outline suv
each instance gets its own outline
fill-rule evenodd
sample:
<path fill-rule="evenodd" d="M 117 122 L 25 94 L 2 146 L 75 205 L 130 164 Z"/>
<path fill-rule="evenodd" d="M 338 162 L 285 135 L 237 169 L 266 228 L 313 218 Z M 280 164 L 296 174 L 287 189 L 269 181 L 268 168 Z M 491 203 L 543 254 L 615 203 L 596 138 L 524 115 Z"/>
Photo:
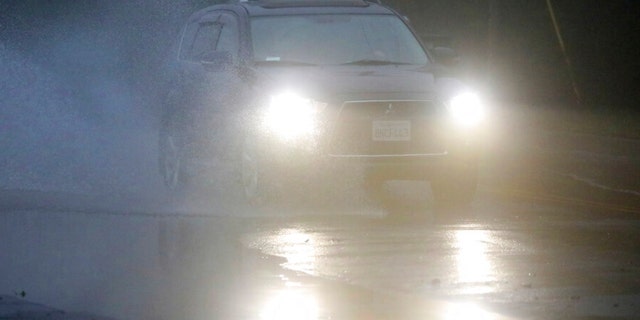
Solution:
<path fill-rule="evenodd" d="M 194 174 L 192 168 L 221 158 L 237 165 L 243 192 L 248 200 L 255 201 L 273 196 L 285 184 L 305 184 L 310 180 L 307 174 L 313 172 L 320 176 L 335 172 L 335 168 L 354 165 L 363 170 L 369 183 L 395 179 L 430 180 L 436 200 L 441 203 L 468 204 L 472 199 L 476 189 L 479 133 L 483 122 L 484 109 L 478 96 L 453 77 L 436 60 L 420 41 L 404 17 L 377 1 L 351 0 L 266 0 L 262 1 L 231 1 L 200 10 L 191 16 L 181 34 L 177 51 L 172 65 L 170 86 L 167 90 L 160 134 L 160 170 L 166 185 L 173 189 L 182 188 Z M 294 177 L 308 177 L 295 181 Z"/>

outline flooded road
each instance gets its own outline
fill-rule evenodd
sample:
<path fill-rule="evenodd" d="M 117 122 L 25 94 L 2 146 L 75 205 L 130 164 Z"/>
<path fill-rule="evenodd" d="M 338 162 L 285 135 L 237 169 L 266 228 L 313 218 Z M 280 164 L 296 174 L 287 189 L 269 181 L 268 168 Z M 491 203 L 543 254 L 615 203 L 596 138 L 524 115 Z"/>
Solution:
<path fill-rule="evenodd" d="M 640 219 L 626 214 L 594 210 L 590 211 L 532 201 L 506 200 L 484 190 L 472 208 L 465 212 L 443 213 L 429 208 L 429 204 L 413 200 L 411 195 L 383 210 L 370 210 L 371 214 L 346 208 L 334 208 L 321 214 L 283 206 L 266 214 L 255 211 L 243 216 L 218 216 L 215 202 L 211 202 L 211 214 L 144 214 L 133 212 L 86 211 L 4 210 L 0 222 L 0 275 L 0 291 L 18 296 L 24 291 L 25 299 L 62 309 L 121 319 L 336 319 L 459 319 L 632 317 L 640 313 L 640 237 L 637 232 Z"/>
<path fill-rule="evenodd" d="M 378 219 L 347 218 L 298 220 L 278 223 L 245 237 L 247 245 L 286 259 L 283 267 L 313 275 L 342 281 L 378 292 L 396 292 L 433 299 L 480 305 L 486 310 L 519 318 L 577 318 L 607 316 L 632 317 L 640 312 L 639 280 L 640 262 L 638 227 L 640 220 L 611 213 L 587 214 L 556 206 L 512 203 L 506 206 L 478 206 L 467 216 L 430 219 L 429 215 L 389 216 Z"/>

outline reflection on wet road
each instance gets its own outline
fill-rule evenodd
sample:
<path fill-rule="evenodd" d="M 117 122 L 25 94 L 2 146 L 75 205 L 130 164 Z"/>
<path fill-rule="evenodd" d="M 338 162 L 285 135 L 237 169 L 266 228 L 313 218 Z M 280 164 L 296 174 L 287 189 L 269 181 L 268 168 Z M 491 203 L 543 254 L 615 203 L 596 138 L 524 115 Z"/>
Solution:
<path fill-rule="evenodd" d="M 0 221 L 0 275 L 0 290 L 4 293 L 25 291 L 30 300 L 69 310 L 89 312 L 121 319 L 484 319 L 529 318 L 595 317 L 608 315 L 632 317 L 640 312 L 640 239 L 636 234 L 640 221 L 630 216 L 580 213 L 569 209 L 532 203 L 497 202 L 485 196 L 470 212 L 440 219 L 430 210 L 399 215 L 375 216 L 353 215 L 343 212 L 320 215 L 300 215 L 283 209 L 280 216 L 233 217 L 104 215 L 99 212 L 82 214 L 63 212 L 27 211 L 4 212 Z"/>
<path fill-rule="evenodd" d="M 491 293 L 491 288 L 486 284 L 495 281 L 496 277 L 492 265 L 488 251 L 488 243 L 491 239 L 491 234 L 485 230 L 458 230 L 453 232 L 453 247 L 456 251 L 454 254 L 456 262 L 457 278 L 458 282 L 469 286 L 465 293 L 472 294 Z"/>
<path fill-rule="evenodd" d="M 282 267 L 327 279 L 334 279 L 376 292 L 391 292 L 454 302 L 456 311 L 437 313 L 446 319 L 453 313 L 457 319 L 467 318 L 463 314 L 467 309 L 471 319 L 478 319 L 479 310 L 496 312 L 522 318 L 622 315 L 629 316 L 640 312 L 639 281 L 635 279 L 640 272 L 640 256 L 635 249 L 640 243 L 635 231 L 639 221 L 629 217 L 581 214 L 569 209 L 545 206 L 501 206 L 476 207 L 473 214 L 439 223 L 425 216 L 394 216 L 372 219 L 345 216 L 326 218 L 286 219 L 261 223 L 261 230 L 244 235 L 244 243 L 267 254 L 285 258 Z M 488 319 L 495 317 L 487 312 Z"/>

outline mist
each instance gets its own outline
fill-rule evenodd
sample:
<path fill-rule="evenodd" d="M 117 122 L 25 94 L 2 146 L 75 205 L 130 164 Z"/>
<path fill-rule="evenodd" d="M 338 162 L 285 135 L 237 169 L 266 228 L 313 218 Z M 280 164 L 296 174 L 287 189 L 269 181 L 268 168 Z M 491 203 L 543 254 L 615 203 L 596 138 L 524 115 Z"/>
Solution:
<path fill-rule="evenodd" d="M 58 2 L 27 1 L 3 3 L 0 48 L 0 151 L 0 188 L 92 193 L 145 194 L 156 192 L 159 184 L 156 165 L 157 153 L 157 126 L 159 110 L 160 92 L 164 86 L 162 72 L 171 46 L 190 5 L 172 3 L 168 2 Z"/>
<path fill-rule="evenodd" d="M 157 131 L 164 93 L 168 85 L 165 75 L 180 29 L 190 13 L 216 1 L 192 0 L 170 1 L 44 1 L 0 1 L 0 151 L 0 188 L 50 190 L 86 193 L 153 194 L 162 189 L 157 169 Z M 542 101 L 551 105 L 572 100 L 572 93 L 545 8 L 542 4 L 523 6 L 502 2 L 498 18 L 492 70 L 486 69 L 488 6 L 482 0 L 474 3 L 458 1 L 437 2 L 389 1 L 409 16 L 419 34 L 449 34 L 454 36 L 467 73 L 476 73 L 471 84 L 481 87 L 486 72 L 492 72 L 494 95 L 531 103 Z M 634 76 L 635 68 L 619 68 L 609 73 L 611 60 L 623 60 L 635 54 L 634 48 L 633 27 L 622 33 L 613 24 L 601 30 L 597 37 L 621 44 L 614 46 L 599 46 L 601 51 L 612 52 L 590 62 L 583 57 L 594 50 L 572 51 L 577 66 L 590 77 L 578 75 L 578 84 L 585 90 L 585 100 L 608 106 L 619 100 L 636 101 Z M 567 40 L 570 45 L 580 43 L 573 33 L 581 29 L 582 21 L 571 18 L 585 12 L 595 15 L 599 10 L 584 11 L 576 4 L 574 9 L 560 5 L 558 11 L 568 29 Z M 616 1 L 602 19 L 624 12 L 620 17 L 628 26 L 635 26 L 632 18 L 638 7 L 630 2 Z M 606 75 L 592 81 L 592 75 Z M 601 41 L 591 41 L 591 45 L 599 45 Z"/>

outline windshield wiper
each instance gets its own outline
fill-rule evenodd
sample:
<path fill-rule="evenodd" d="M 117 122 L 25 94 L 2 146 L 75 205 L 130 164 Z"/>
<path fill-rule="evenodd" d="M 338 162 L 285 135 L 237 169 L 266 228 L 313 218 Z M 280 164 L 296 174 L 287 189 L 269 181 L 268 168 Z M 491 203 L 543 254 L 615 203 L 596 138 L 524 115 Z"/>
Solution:
<path fill-rule="evenodd" d="M 409 65 L 412 63 L 401 62 L 397 62 L 384 60 L 368 59 L 361 59 L 363 60 L 358 60 L 340 64 L 343 65 L 356 65 L 367 66 L 372 65 L 370 66 L 383 65 Z"/>
<path fill-rule="evenodd" d="M 255 62 L 258 65 L 275 65 L 294 66 L 317 66 L 317 64 L 310 63 L 306 62 L 287 60 L 260 60 Z"/>

